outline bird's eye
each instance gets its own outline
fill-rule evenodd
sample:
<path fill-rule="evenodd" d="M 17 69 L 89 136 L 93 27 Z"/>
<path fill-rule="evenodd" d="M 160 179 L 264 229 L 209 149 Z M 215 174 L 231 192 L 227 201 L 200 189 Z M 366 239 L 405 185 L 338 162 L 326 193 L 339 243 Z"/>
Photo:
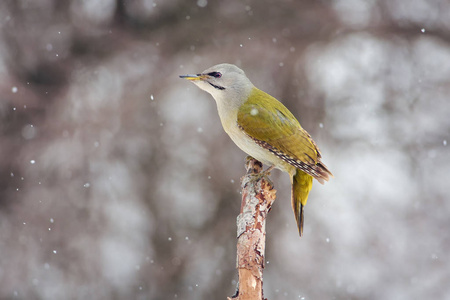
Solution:
<path fill-rule="evenodd" d="M 209 73 L 208 74 L 208 75 L 216 78 L 219 78 L 223 75 L 219 72 L 211 72 Z"/>

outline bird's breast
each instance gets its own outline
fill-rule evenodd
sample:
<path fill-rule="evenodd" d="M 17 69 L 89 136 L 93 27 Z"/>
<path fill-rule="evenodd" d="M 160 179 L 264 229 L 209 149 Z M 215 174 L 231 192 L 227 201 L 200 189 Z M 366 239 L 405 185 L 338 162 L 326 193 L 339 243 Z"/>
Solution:
<path fill-rule="evenodd" d="M 290 173 L 292 173 L 295 168 L 279 158 L 268 150 L 264 148 L 259 145 L 238 126 L 237 121 L 237 111 L 230 114 L 230 110 L 226 113 L 221 114 L 219 109 L 219 114 L 223 127 L 225 131 L 230 137 L 237 146 L 243 151 L 254 158 L 260 161 L 264 164 L 268 166 L 272 166 L 272 165 L 281 170 Z"/>

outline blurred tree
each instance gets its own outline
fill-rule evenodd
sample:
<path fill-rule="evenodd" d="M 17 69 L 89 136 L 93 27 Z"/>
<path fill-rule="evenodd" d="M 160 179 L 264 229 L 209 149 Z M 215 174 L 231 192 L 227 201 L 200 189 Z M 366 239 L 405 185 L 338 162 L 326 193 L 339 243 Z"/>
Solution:
<path fill-rule="evenodd" d="M 268 237 L 265 294 L 269 299 L 324 298 L 404 299 L 421 298 L 444 299 L 450 292 L 446 286 L 450 268 L 445 256 L 450 243 L 448 211 L 447 180 L 450 161 L 449 138 L 450 47 L 448 42 L 450 2 L 446 1 L 403 0 L 343 1 L 213 1 L 101 0 L 89 1 L 23 0 L 1 0 L 0 4 L 0 299 L 58 299 L 77 298 L 100 299 L 211 299 L 232 294 L 235 280 L 235 218 L 239 210 L 239 178 L 243 173 L 244 156 L 222 131 L 212 99 L 179 80 L 176 75 L 200 71 L 215 63 L 228 62 L 240 65 L 255 84 L 284 102 L 319 144 L 337 179 L 323 188 L 313 190 L 308 207 L 308 228 L 303 239 L 298 239 L 289 204 L 289 187 L 273 173 L 278 200 L 268 221 Z"/>

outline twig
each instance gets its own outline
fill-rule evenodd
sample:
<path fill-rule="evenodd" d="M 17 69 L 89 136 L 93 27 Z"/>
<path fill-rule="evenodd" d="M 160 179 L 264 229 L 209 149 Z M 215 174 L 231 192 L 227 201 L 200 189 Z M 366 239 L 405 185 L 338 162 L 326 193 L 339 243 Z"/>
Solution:
<path fill-rule="evenodd" d="M 242 198 L 241 209 L 240 214 L 237 219 L 237 265 L 239 276 L 238 290 L 234 296 L 227 299 L 244 300 L 263 300 L 263 277 L 265 246 L 265 223 L 266 217 L 276 196 L 276 191 L 273 186 L 264 173 L 260 173 L 262 169 L 262 164 L 258 161 L 248 156 L 246 166 L 247 174 L 241 178 Z"/>

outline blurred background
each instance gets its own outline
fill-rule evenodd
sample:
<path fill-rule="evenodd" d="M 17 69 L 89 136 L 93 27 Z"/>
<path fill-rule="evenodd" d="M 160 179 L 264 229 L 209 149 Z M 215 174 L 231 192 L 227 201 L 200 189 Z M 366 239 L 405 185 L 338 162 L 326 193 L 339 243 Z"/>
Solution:
<path fill-rule="evenodd" d="M 0 299 L 225 299 L 235 293 L 236 221 L 240 206 L 240 178 L 244 173 L 245 154 L 232 143 L 221 127 L 213 98 L 177 75 L 200 72 L 216 63 L 229 62 L 241 67 L 256 86 L 278 98 L 294 113 L 322 150 L 323 160 L 336 177 L 323 186 L 315 182 L 306 208 L 304 237 L 299 239 L 290 203 L 289 177 L 279 171 L 271 172 L 278 196 L 268 219 L 264 294 L 270 299 L 449 299 L 450 295 L 450 205 L 449 200 L 450 156 L 450 0 L 421 0 L 247 1 L 169 0 L 4 0 L 0 2 Z"/>

